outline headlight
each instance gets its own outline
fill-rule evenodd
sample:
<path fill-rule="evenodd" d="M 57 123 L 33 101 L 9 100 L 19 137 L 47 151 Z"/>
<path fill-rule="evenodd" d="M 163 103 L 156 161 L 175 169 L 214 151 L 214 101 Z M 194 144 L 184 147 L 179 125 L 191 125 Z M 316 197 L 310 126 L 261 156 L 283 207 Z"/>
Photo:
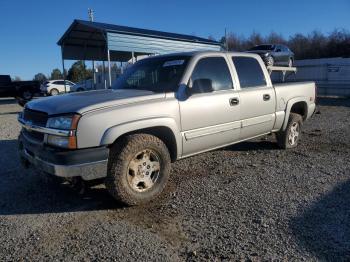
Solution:
<path fill-rule="evenodd" d="M 264 56 L 266 57 L 270 55 L 270 53 L 265 53 Z"/>
<path fill-rule="evenodd" d="M 49 118 L 46 126 L 49 128 L 52 128 L 64 130 L 73 130 L 77 128 L 77 124 L 80 117 L 80 115 L 65 115 L 67 116 L 62 116 Z"/>
<path fill-rule="evenodd" d="M 75 115 L 71 115 L 61 116 L 49 118 L 46 127 L 56 129 L 65 130 L 69 130 L 73 131 L 71 133 L 70 131 L 68 136 L 63 136 L 48 134 L 47 137 L 47 143 L 51 145 L 63 148 L 72 149 L 76 149 L 77 147 L 76 129 L 77 129 L 78 122 L 81 116 L 76 114 Z"/>

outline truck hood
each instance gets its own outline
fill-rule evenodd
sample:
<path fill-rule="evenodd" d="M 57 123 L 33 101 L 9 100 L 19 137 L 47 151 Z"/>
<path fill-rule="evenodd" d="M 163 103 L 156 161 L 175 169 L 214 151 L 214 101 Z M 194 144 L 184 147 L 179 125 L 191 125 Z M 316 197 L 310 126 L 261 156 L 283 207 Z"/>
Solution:
<path fill-rule="evenodd" d="M 148 100 L 165 98 L 165 93 L 155 93 L 151 91 L 123 89 L 116 90 L 108 89 L 106 90 L 101 90 L 85 92 L 81 92 L 36 99 L 26 104 L 26 108 L 38 111 L 46 112 L 50 115 L 69 113 L 84 113 L 93 110 L 106 107 L 115 106 L 139 102 Z"/>

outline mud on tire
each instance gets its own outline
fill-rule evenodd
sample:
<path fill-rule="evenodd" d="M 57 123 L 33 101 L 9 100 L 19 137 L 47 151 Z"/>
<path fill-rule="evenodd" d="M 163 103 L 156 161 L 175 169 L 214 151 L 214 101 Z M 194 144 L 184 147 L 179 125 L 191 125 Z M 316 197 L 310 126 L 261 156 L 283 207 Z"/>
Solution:
<path fill-rule="evenodd" d="M 105 181 L 106 188 L 113 197 L 118 201 L 130 206 L 133 205 L 139 205 L 150 201 L 158 196 L 163 190 L 167 182 L 170 173 L 171 163 L 169 152 L 165 144 L 157 137 L 147 134 L 133 134 L 122 138 L 111 147 L 108 163 L 107 177 Z"/>

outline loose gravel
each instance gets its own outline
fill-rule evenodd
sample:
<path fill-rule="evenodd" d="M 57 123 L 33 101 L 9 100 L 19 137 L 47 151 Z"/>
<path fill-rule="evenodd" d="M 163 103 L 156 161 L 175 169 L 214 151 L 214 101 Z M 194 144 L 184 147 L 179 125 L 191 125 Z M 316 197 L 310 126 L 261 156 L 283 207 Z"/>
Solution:
<path fill-rule="evenodd" d="M 12 100 L 0 100 L 0 261 L 37 260 L 61 260 L 70 261 L 103 260 L 143 261 L 147 260 L 170 261 L 198 260 L 255 261 L 318 261 L 350 261 L 350 249 L 350 100 L 321 100 L 320 114 L 316 114 L 311 120 L 305 123 L 302 140 L 298 148 L 286 151 L 278 149 L 272 136 L 243 143 L 186 159 L 173 164 L 172 178 L 162 197 L 145 206 L 126 208 L 115 202 L 102 186 L 96 186 L 83 195 L 66 184 L 56 185 L 34 171 L 23 169 L 19 164 L 16 139 L 20 130 L 16 117 L 21 108 Z"/>

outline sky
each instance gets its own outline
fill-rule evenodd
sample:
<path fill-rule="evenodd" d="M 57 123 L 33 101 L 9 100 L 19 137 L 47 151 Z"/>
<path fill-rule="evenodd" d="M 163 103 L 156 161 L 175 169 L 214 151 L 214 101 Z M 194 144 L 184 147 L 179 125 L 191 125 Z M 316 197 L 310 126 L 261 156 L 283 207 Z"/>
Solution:
<path fill-rule="evenodd" d="M 9 74 L 13 76 L 18 76 L 23 80 L 31 80 L 36 73 L 41 72 L 47 75 L 55 68 L 62 68 L 61 51 L 57 43 L 74 19 L 88 20 L 87 9 L 92 8 L 95 14 L 95 21 L 156 30 L 194 35 L 206 38 L 210 35 L 219 40 L 224 34 L 225 28 L 230 32 L 240 35 L 249 36 L 253 31 L 265 35 L 273 31 L 287 37 L 297 33 L 307 34 L 314 30 L 318 30 L 326 34 L 337 28 L 350 30 L 350 0 L 293 0 L 289 1 L 267 0 L 223 0 L 217 1 L 209 0 L 179 0 L 175 1 L 159 0 L 108 0 L 61 0 L 57 1 L 31 0 L 0 0 L 0 74 Z"/>

